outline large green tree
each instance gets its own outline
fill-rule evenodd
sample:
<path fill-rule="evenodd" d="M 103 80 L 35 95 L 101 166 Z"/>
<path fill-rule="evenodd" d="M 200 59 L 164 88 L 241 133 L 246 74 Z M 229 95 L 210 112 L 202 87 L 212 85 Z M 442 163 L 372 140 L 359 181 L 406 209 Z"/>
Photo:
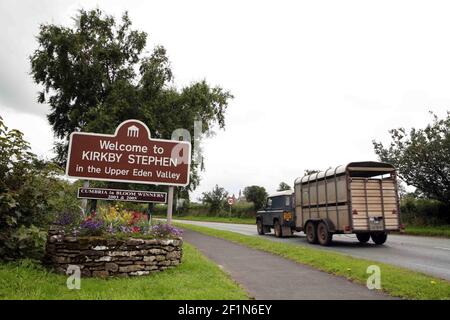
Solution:
<path fill-rule="evenodd" d="M 224 114 L 232 95 L 218 86 L 212 87 L 203 80 L 177 90 L 173 82 L 173 75 L 165 49 L 161 46 L 155 46 L 151 53 L 146 56 L 147 33 L 133 29 L 127 12 L 118 23 L 114 17 L 105 14 L 99 9 L 88 11 L 80 10 L 74 28 L 50 24 L 42 24 L 37 39 L 39 47 L 30 57 L 32 75 L 36 83 L 41 84 L 43 88 L 38 97 L 38 102 L 49 104 L 51 109 L 48 119 L 58 140 L 55 146 L 56 159 L 61 165 L 66 161 L 68 138 L 72 131 L 87 131 L 103 133 L 113 133 L 118 124 L 127 119 L 133 118 L 143 121 L 150 128 L 152 137 L 170 139 L 174 129 L 185 128 L 192 132 L 195 120 L 201 120 L 205 133 L 216 123 L 222 129 L 225 125 Z M 185 191 L 194 189 L 199 183 L 199 170 L 202 163 L 191 163 L 191 184 Z"/>
<path fill-rule="evenodd" d="M 379 157 L 381 161 L 388 162 L 396 166 L 399 172 L 400 178 L 408 184 L 414 186 L 422 193 L 429 198 L 438 200 L 450 206 L 450 112 L 447 112 L 447 116 L 441 119 L 433 114 L 433 121 L 423 129 L 417 129 L 413 128 L 408 132 L 403 128 L 389 130 L 392 140 L 389 146 L 385 147 L 381 142 L 373 141 L 375 152 Z"/>
<path fill-rule="evenodd" d="M 247 201 L 252 202 L 254 203 L 255 209 L 255 210 L 259 210 L 264 207 L 264 205 L 266 201 L 267 193 L 264 187 L 260 186 L 252 185 L 254 186 L 249 186 L 245 188 L 243 193 L 246 198 Z"/>
<path fill-rule="evenodd" d="M 290 185 L 284 182 L 280 182 L 279 186 L 277 190 L 278 191 L 283 191 L 290 190 L 292 189 Z"/>

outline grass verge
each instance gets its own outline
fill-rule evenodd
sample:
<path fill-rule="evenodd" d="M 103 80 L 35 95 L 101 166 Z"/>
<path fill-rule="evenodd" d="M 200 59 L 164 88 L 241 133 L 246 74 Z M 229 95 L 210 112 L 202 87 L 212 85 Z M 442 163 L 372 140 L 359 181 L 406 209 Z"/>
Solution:
<path fill-rule="evenodd" d="M 183 263 L 175 268 L 145 276 L 125 278 L 98 279 L 94 278 L 82 278 L 80 290 L 67 290 L 66 281 L 67 277 L 49 272 L 40 265 L 27 260 L 11 263 L 0 264 L 0 299 L 106 299 L 110 300 L 121 299 L 156 299 L 160 300 L 185 299 L 248 299 L 247 293 L 214 263 L 206 258 L 194 247 L 185 243 L 183 247 Z"/>
<path fill-rule="evenodd" d="M 358 283 L 365 284 L 369 275 L 366 272 L 368 266 L 373 265 L 379 266 L 381 270 L 381 282 L 382 290 L 393 296 L 410 299 L 450 299 L 450 282 L 417 272 L 387 264 L 363 259 L 356 258 L 343 254 L 308 248 L 298 245 L 271 241 L 260 237 L 243 235 L 233 232 L 220 230 L 199 226 L 177 223 L 178 226 L 196 231 L 211 236 L 220 238 L 244 245 L 252 248 L 272 253 L 335 275 L 341 276 Z"/>
<path fill-rule="evenodd" d="M 450 225 L 436 226 L 411 226 L 407 225 L 403 233 L 401 234 L 411 235 L 424 236 L 441 237 L 450 238 Z"/>
<path fill-rule="evenodd" d="M 188 220 L 195 221 L 214 222 L 227 223 L 242 224 L 248 224 L 253 225 L 257 222 L 255 222 L 255 218 L 242 218 L 230 217 L 232 218 L 227 217 L 205 216 L 198 216 L 191 215 L 187 216 L 173 216 L 173 219 L 178 220 Z M 167 216 L 159 215 L 155 215 L 154 218 L 156 218 L 165 219 L 166 217 Z"/>

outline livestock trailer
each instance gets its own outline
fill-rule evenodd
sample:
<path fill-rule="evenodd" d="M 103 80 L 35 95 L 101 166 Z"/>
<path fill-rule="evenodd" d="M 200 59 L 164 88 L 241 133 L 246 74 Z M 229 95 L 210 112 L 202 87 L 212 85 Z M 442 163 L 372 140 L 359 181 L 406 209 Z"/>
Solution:
<path fill-rule="evenodd" d="M 396 170 L 391 164 L 378 162 L 352 162 L 345 165 L 297 178 L 294 185 L 296 231 L 301 230 L 305 232 L 308 242 L 327 245 L 331 242 L 333 234 L 342 234 L 355 233 L 360 242 L 366 242 L 371 238 L 377 244 L 382 244 L 386 241 L 388 232 L 400 230 L 399 209 Z"/>

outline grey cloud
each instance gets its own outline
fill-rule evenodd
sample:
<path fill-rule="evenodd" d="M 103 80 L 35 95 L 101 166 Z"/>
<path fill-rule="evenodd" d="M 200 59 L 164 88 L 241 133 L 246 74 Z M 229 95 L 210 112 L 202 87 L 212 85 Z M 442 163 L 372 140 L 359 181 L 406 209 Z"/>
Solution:
<path fill-rule="evenodd" d="M 40 88 L 33 81 L 30 75 L 30 66 L 28 58 L 37 47 L 36 37 L 40 23 L 56 21 L 52 17 L 62 16 L 60 14 L 69 3 L 61 1 L 47 1 L 49 0 L 37 1 L 28 0 L 24 1 L 0 1 L 0 8 L 0 42 L 2 45 L 0 52 L 0 102 L 12 109 L 21 112 L 44 116 L 48 111 L 48 106 L 41 105 L 36 102 L 37 94 Z"/>

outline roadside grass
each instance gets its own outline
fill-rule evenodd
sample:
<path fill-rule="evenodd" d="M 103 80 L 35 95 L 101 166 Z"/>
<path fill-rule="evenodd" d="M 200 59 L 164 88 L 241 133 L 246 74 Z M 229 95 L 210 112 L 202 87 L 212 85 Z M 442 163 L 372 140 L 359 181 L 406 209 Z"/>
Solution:
<path fill-rule="evenodd" d="M 226 223 L 241 224 L 249 224 L 251 225 L 256 223 L 256 222 L 255 218 L 246 218 L 228 217 L 206 216 L 201 216 L 190 215 L 186 216 L 173 216 L 173 219 L 178 220 L 189 220 L 193 221 L 214 222 Z M 155 215 L 154 218 L 164 219 L 167 217 L 164 215 Z"/>
<path fill-rule="evenodd" d="M 0 299 L 105 299 L 109 300 L 124 299 L 151 299 L 166 300 L 181 299 L 185 300 L 218 299 L 249 299 L 247 293 L 214 263 L 201 254 L 198 250 L 191 245 L 183 243 L 183 259 L 181 264 L 175 268 L 146 276 L 108 279 L 82 278 L 80 290 L 69 290 L 66 285 L 67 276 L 59 275 L 50 272 L 40 265 L 29 260 L 0 264 Z"/>
<path fill-rule="evenodd" d="M 344 254 L 315 249 L 308 248 L 298 245 L 271 241 L 261 237 L 244 235 L 233 232 L 214 229 L 206 227 L 176 223 L 180 227 L 190 229 L 207 235 L 220 238 L 244 245 L 256 249 L 261 250 L 275 254 L 302 264 L 308 265 L 328 273 L 344 277 L 352 281 L 365 285 L 368 277 L 367 267 L 371 265 L 378 265 L 381 271 L 381 282 L 382 290 L 393 296 L 409 299 L 450 299 L 450 282 L 410 270 L 383 263 L 362 259 L 355 258 Z"/>
<path fill-rule="evenodd" d="M 441 237 L 450 238 L 450 225 L 434 226 L 421 226 L 407 225 L 405 228 L 404 232 L 401 234 L 411 235 L 426 236 Z"/>

